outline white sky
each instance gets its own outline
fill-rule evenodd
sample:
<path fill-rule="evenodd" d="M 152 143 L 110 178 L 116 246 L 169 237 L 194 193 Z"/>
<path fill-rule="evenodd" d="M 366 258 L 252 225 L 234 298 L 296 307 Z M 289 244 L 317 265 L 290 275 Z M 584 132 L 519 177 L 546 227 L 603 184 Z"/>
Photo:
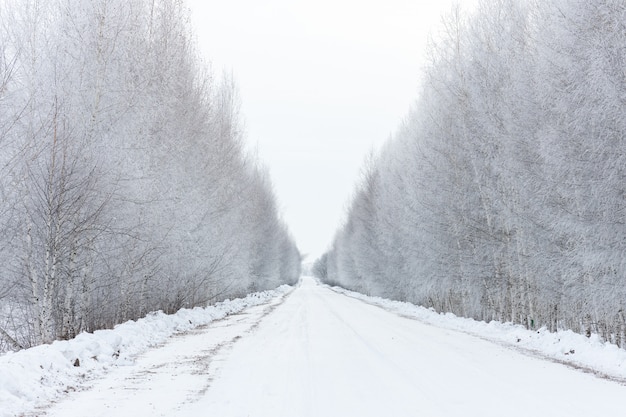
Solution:
<path fill-rule="evenodd" d="M 232 71 L 239 87 L 248 143 L 257 148 L 260 158 L 269 168 L 283 215 L 293 234 L 301 251 L 311 262 L 326 250 L 339 226 L 366 156 L 371 149 L 376 149 L 396 130 L 417 95 L 424 50 L 429 31 L 440 22 L 441 13 L 450 10 L 450 1 L 400 0 L 188 0 L 201 52 L 212 64 L 215 74 Z"/>

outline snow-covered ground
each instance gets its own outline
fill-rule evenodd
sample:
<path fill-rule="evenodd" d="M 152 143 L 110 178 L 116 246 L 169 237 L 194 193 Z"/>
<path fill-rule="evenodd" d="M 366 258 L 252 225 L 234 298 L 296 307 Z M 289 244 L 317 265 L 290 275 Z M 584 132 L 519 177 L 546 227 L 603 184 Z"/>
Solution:
<path fill-rule="evenodd" d="M 72 416 L 273 416 L 493 416 L 557 416 L 622 415 L 626 388 L 623 384 L 626 351 L 568 332 L 555 334 L 526 330 L 521 327 L 495 323 L 488 324 L 436 313 L 410 304 L 378 299 L 320 285 L 306 276 L 298 287 L 286 297 L 288 288 L 234 304 L 253 305 L 219 320 L 185 319 L 187 314 L 211 311 L 197 309 L 172 316 L 154 315 L 144 319 L 145 330 L 133 329 L 141 322 L 124 324 L 110 331 L 0 357 L 0 416 L 27 415 Z M 577 367 L 613 377 L 613 381 L 575 368 Z M 71 366 L 76 356 L 81 360 L 81 367 Z M 59 399 L 54 405 L 43 406 L 52 399 Z M 83 381 L 80 373 L 93 373 Z"/>
<path fill-rule="evenodd" d="M 118 325 L 115 329 L 84 333 L 69 341 L 62 341 L 0 356 L 0 417 L 28 415 L 41 415 L 50 403 L 66 396 L 72 402 L 72 392 L 85 389 L 107 374 L 120 374 L 136 372 L 138 359 L 146 351 L 159 351 L 172 344 L 173 336 L 183 334 L 223 320 L 255 306 L 266 306 L 280 301 L 285 294 L 293 289 L 288 286 L 283 286 L 275 290 L 255 293 L 241 299 L 229 300 L 204 308 L 184 309 L 172 315 L 153 313 L 142 319 Z"/>
<path fill-rule="evenodd" d="M 528 330 L 524 326 L 493 321 L 488 323 L 467 318 L 458 317 L 451 313 L 437 313 L 432 310 L 409 303 L 368 296 L 333 286 L 334 291 L 363 301 L 378 306 L 402 316 L 412 318 L 438 327 L 462 332 L 518 350 L 529 355 L 550 360 L 626 385 L 626 350 L 618 348 L 615 344 L 603 342 L 598 335 L 592 334 L 589 338 L 569 330 L 552 333 L 545 328 L 534 330 Z"/>

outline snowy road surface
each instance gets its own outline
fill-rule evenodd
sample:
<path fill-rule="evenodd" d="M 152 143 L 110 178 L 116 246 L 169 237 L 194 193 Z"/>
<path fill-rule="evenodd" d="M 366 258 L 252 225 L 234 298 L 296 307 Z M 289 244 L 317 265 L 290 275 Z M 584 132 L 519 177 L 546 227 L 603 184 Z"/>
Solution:
<path fill-rule="evenodd" d="M 117 369 L 85 391 L 73 393 L 47 411 L 47 416 L 220 416 L 290 417 L 305 416 L 427 416 L 568 416 L 623 415 L 626 387 L 561 365 L 531 357 L 469 335 L 424 324 L 416 320 L 408 319 L 318 285 L 311 278 L 304 278 L 300 286 L 279 305 L 279 301 L 249 309 L 203 328 L 174 338 L 168 343 L 141 356 L 134 365 Z"/>

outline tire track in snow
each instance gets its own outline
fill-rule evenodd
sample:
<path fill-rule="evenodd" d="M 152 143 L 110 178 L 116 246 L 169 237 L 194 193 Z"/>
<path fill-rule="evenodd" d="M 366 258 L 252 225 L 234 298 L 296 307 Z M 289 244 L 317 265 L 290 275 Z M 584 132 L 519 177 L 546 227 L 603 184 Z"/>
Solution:
<path fill-rule="evenodd" d="M 517 345 L 465 329 L 450 327 L 445 327 L 451 331 L 461 333 L 486 341 L 522 354 L 528 356 L 558 364 L 596 377 L 602 379 L 617 383 L 626 387 L 626 378 L 612 375 L 597 369 L 567 360 L 559 359 L 544 353 L 539 350 Z M 351 294 L 350 290 L 339 289 L 325 285 L 324 287 L 336 293 L 381 309 L 388 312 L 410 320 L 414 320 L 429 326 L 435 326 L 434 324 L 415 316 L 408 314 L 395 311 L 375 301 L 362 298 Z"/>
<path fill-rule="evenodd" d="M 100 380 L 94 381 L 46 409 L 39 410 L 30 416 L 68 417 L 132 415 L 136 417 L 143 416 L 173 416 L 186 404 L 196 401 L 204 396 L 219 373 L 221 364 L 238 340 L 255 332 L 260 322 L 290 295 L 286 295 L 274 299 L 269 303 L 249 308 L 240 313 L 233 314 L 204 326 L 172 336 L 166 343 L 139 356 L 133 365 L 115 369 Z"/>
<path fill-rule="evenodd" d="M 218 377 L 202 399 L 181 410 L 181 417 L 212 415 L 223 417 L 336 416 L 357 415 L 361 417 L 389 415 L 396 417 L 407 416 L 509 416 L 550 415 L 571 417 L 620 413 L 623 407 L 621 400 L 626 393 L 624 387 L 513 351 L 469 335 L 402 317 L 380 308 L 329 290 L 316 284 L 308 277 L 285 302 L 261 323 L 257 331 L 234 346 Z"/>

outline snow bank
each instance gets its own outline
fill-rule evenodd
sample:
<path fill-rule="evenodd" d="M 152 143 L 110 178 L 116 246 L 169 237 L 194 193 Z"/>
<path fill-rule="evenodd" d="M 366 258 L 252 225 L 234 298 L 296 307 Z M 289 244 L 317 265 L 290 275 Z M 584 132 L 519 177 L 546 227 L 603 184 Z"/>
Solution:
<path fill-rule="evenodd" d="M 334 291 L 381 307 L 391 312 L 443 328 L 463 332 L 487 340 L 521 350 L 532 355 L 549 359 L 601 376 L 626 382 L 626 350 L 620 348 L 613 344 L 602 341 L 597 335 L 593 335 L 589 338 L 571 331 L 560 331 L 553 333 L 544 328 L 537 330 L 528 330 L 523 326 L 510 323 L 504 323 L 493 321 L 488 323 L 468 318 L 458 317 L 451 313 L 442 313 L 406 302 L 395 301 L 376 297 L 368 296 L 338 287 L 331 287 Z"/>
<path fill-rule="evenodd" d="M 183 332 L 239 312 L 249 307 L 266 303 L 273 298 L 282 296 L 291 290 L 290 286 L 284 285 L 275 290 L 255 293 L 241 299 L 227 300 L 205 308 L 183 309 L 172 315 L 156 312 L 136 321 L 131 321 L 118 325 L 113 330 L 100 330 L 93 333 L 82 333 L 72 340 L 55 342 L 50 345 L 43 345 L 17 352 L 10 352 L 0 356 L 0 417 L 7 417 L 19 415 L 51 402 L 66 392 L 74 390 L 87 380 L 103 374 L 111 367 L 132 364 L 135 357 L 150 348 L 165 342 L 167 338 L 176 333 Z"/>

